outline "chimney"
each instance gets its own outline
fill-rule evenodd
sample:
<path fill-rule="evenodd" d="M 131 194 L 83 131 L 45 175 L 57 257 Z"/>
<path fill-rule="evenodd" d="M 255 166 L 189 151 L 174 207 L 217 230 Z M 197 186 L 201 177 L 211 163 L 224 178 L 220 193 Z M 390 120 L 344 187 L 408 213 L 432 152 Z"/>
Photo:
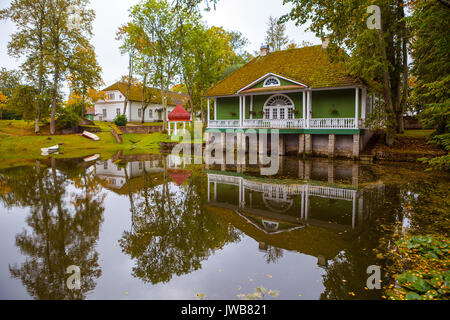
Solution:
<path fill-rule="evenodd" d="M 327 49 L 327 48 L 329 44 L 329 37 L 327 36 L 323 38 L 322 41 L 322 47 L 323 49 Z"/>
<path fill-rule="evenodd" d="M 260 51 L 260 57 L 263 57 L 267 56 L 270 52 L 270 46 L 268 45 L 262 45 Z"/>

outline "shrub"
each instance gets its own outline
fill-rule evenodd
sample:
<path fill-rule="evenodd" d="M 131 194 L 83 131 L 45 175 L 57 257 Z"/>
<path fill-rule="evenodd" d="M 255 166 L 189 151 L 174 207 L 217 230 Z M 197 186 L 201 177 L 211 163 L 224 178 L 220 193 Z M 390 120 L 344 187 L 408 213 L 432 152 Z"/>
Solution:
<path fill-rule="evenodd" d="M 118 126 L 126 126 L 126 125 L 128 121 L 125 115 L 118 115 L 114 120 L 114 124 Z"/>
<path fill-rule="evenodd" d="M 56 128 L 60 130 L 63 129 L 72 128 L 78 125 L 81 119 L 80 117 L 74 109 L 70 108 L 60 108 L 57 115 L 56 122 Z"/>

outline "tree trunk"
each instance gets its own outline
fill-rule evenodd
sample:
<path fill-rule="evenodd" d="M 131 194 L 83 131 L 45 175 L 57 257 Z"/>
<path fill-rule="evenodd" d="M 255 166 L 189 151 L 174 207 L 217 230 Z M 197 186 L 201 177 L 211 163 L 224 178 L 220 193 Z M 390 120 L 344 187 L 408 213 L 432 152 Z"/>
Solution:
<path fill-rule="evenodd" d="M 85 95 L 83 91 L 82 96 L 82 105 L 81 114 L 81 118 L 84 119 L 85 115 Z"/>
<path fill-rule="evenodd" d="M 128 78 L 127 89 L 124 104 L 123 115 L 127 116 L 126 115 L 127 107 L 128 103 L 129 95 L 131 84 L 131 80 L 133 73 L 133 55 L 134 54 L 130 53 L 129 64 L 129 74 Z M 131 119 L 128 119 L 128 121 L 131 121 Z M 131 106 L 130 107 L 131 109 Z"/>
<path fill-rule="evenodd" d="M 50 135 L 54 135 L 56 131 L 55 124 L 56 107 L 57 101 L 58 86 L 59 78 L 59 71 L 60 73 L 59 67 L 59 63 L 57 62 L 55 66 L 54 82 L 53 87 L 53 91 L 52 108 L 51 112 L 50 131 Z"/>

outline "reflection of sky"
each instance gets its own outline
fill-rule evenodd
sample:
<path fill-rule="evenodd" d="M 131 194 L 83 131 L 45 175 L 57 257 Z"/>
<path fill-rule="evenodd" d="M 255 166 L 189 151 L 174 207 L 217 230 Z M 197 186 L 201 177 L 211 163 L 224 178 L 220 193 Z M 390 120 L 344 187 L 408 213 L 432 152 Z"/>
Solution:
<path fill-rule="evenodd" d="M 104 221 L 101 226 L 100 235 L 96 249 L 99 254 L 99 262 L 102 272 L 101 277 L 94 280 L 98 285 L 86 298 L 91 299 L 194 299 L 195 293 L 205 293 L 209 299 L 236 299 L 238 294 L 253 293 L 255 288 L 262 285 L 267 289 L 280 291 L 280 298 L 291 299 L 297 298 L 318 299 L 324 288 L 321 282 L 322 270 L 317 267 L 317 258 L 293 252 L 284 251 L 277 263 L 267 264 L 264 253 L 258 250 L 258 243 L 251 238 L 243 235 L 240 242 L 227 245 L 222 249 L 218 250 L 205 261 L 203 261 L 201 269 L 186 275 L 174 276 L 169 283 L 153 285 L 132 277 L 133 260 L 122 252 L 118 243 L 124 231 L 131 229 L 131 219 L 128 196 L 106 191 Z M 18 250 L 15 244 L 15 238 L 26 225 L 25 219 L 29 213 L 29 209 L 15 208 L 9 211 L 0 206 L 0 253 L 2 257 L 0 265 L 0 299 L 30 299 L 20 280 L 12 279 L 7 265 L 22 263 L 25 258 Z M 173 182 L 170 186 L 172 192 L 181 191 Z M 69 195 L 75 191 L 71 185 L 66 190 Z"/>

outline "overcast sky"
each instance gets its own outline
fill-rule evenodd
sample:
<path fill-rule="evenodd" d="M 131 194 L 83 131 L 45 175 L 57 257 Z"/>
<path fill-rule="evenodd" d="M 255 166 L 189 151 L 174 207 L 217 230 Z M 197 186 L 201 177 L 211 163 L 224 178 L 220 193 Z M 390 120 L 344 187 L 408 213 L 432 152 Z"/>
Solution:
<path fill-rule="evenodd" d="M 290 11 L 290 6 L 282 4 L 283 0 L 219 0 L 216 9 L 209 12 L 203 12 L 204 20 L 211 26 L 221 26 L 228 30 L 236 30 L 241 32 L 250 42 L 246 50 L 252 53 L 259 48 L 264 41 L 269 15 L 278 17 Z M 91 6 L 96 12 L 96 18 L 93 26 L 94 36 L 91 43 L 95 46 L 99 62 L 103 70 L 103 79 L 106 85 L 109 85 L 127 73 L 128 58 L 119 53 L 119 42 L 115 40 L 115 35 L 119 26 L 127 22 L 128 18 L 128 9 L 139 2 L 139 0 L 91 0 Z M 1 22 L 0 23 L 0 66 L 8 69 L 17 68 L 22 61 L 7 56 L 7 44 L 10 39 L 10 35 L 16 30 L 12 22 Z M 320 45 L 320 40 L 311 33 L 305 32 L 306 26 L 297 27 L 290 21 L 287 25 L 287 36 L 299 44 L 304 40 Z M 0 8 L 3 9 L 9 6 L 10 0 L 0 0 Z"/>

